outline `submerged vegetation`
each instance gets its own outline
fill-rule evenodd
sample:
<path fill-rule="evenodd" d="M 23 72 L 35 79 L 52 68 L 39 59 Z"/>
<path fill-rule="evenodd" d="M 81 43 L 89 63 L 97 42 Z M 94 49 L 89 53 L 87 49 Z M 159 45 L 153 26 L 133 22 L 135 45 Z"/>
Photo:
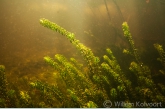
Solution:
<path fill-rule="evenodd" d="M 60 54 L 55 54 L 54 58 L 47 56 L 44 57 L 45 62 L 54 68 L 57 74 L 58 79 L 59 83 L 55 80 L 54 84 L 45 83 L 39 80 L 33 81 L 27 81 L 28 85 L 28 90 L 18 90 L 17 88 L 13 89 L 9 87 L 6 79 L 5 72 L 5 67 L 2 65 L 0 65 L 0 107 L 85 107 L 89 108 L 100 107 L 165 107 L 165 84 L 161 83 L 155 83 L 152 77 L 150 68 L 146 65 L 144 65 L 136 48 L 131 34 L 128 25 L 125 21 L 122 25 L 123 32 L 125 37 L 130 45 L 130 49 L 124 49 L 123 52 L 130 55 L 134 57 L 134 61 L 130 62 L 130 66 L 128 66 L 129 71 L 134 78 L 134 80 L 127 76 L 126 77 L 126 72 L 123 71 L 116 58 L 110 48 L 106 49 L 107 54 L 103 56 L 104 62 L 100 62 L 100 59 L 93 54 L 92 50 L 81 43 L 76 39 L 74 34 L 68 31 L 56 24 L 44 18 L 39 20 L 41 25 L 61 34 L 67 38 L 77 49 L 81 54 L 87 64 L 85 65 L 82 64 L 72 57 L 73 58 L 68 59 L 64 56 Z M 154 46 L 158 52 L 160 56 L 157 60 L 161 62 L 162 66 L 165 68 L 165 53 L 162 46 L 158 44 L 154 44 Z M 165 76 L 165 69 L 159 69 L 159 74 Z M 116 105 L 115 102 L 122 102 L 122 104 Z"/>

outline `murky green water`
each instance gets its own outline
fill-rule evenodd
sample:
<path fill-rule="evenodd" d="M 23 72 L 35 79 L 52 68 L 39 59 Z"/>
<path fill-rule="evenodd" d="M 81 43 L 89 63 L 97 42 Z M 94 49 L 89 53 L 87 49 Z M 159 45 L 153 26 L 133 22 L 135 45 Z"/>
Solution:
<path fill-rule="evenodd" d="M 44 62 L 43 57 L 46 56 L 54 57 L 55 54 L 62 54 L 68 58 L 73 57 L 80 61 L 78 62 L 85 63 L 80 55 L 80 54 L 70 42 L 63 36 L 58 33 L 52 31 L 43 27 L 39 23 L 39 18 L 45 18 L 56 23 L 67 30 L 71 32 L 75 33 L 77 39 L 92 50 L 96 56 L 99 56 L 102 62 L 102 56 L 106 53 L 105 48 L 111 48 L 119 63 L 124 71 L 128 70 L 130 62 L 133 59 L 122 53 L 124 48 L 129 48 L 129 45 L 126 39 L 124 38 L 123 33 L 121 26 L 124 21 L 128 22 L 133 38 L 135 45 L 139 52 L 144 64 L 148 65 L 151 70 L 152 75 L 156 75 L 159 70 L 163 68 L 159 61 L 155 60 L 160 56 L 152 44 L 157 43 L 161 44 L 165 49 L 165 19 L 165 2 L 162 0 L 29 0 L 1 0 L 0 3 L 0 64 L 5 65 L 6 69 L 6 73 L 8 81 L 16 84 L 22 77 L 37 79 L 39 79 L 50 83 L 53 82 L 52 76 L 53 69 Z M 156 76 L 155 79 L 156 82 L 162 81 L 165 77 Z M 18 86 L 20 85 L 18 82 Z"/>

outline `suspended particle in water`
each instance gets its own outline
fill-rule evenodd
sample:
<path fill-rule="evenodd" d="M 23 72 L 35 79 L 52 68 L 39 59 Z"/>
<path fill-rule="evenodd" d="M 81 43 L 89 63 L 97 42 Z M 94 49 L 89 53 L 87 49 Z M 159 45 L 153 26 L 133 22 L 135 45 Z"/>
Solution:
<path fill-rule="evenodd" d="M 146 0 L 147 5 L 150 1 L 151 0 Z"/>

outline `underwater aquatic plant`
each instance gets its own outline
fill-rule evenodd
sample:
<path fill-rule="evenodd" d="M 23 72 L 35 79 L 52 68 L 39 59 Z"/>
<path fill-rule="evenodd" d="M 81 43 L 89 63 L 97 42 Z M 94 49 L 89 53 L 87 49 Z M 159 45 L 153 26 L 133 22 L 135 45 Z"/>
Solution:
<path fill-rule="evenodd" d="M 7 88 L 7 84 L 5 72 L 5 66 L 1 65 L 0 66 L 0 98 L 3 99 L 1 98 L 6 98 L 7 95 L 6 94 L 7 89 L 5 88 Z"/>
<path fill-rule="evenodd" d="M 7 90 L 6 87 L 7 89 L 7 84 L 5 72 L 5 66 L 1 65 L 0 66 L 0 107 L 5 107 L 7 95 L 6 94 Z"/>
<path fill-rule="evenodd" d="M 145 101 L 149 102 L 151 101 L 153 102 L 162 100 L 165 98 L 159 91 L 159 90 L 152 88 L 157 86 L 156 85 L 152 79 L 151 76 L 151 72 L 147 65 L 143 65 L 143 64 L 140 58 L 140 56 L 135 46 L 127 22 L 122 23 L 122 27 L 124 34 L 130 45 L 130 50 L 126 49 L 125 48 L 123 52 L 127 54 L 130 54 L 135 58 L 136 62 L 131 62 L 130 67 L 130 71 L 133 72 L 137 79 L 136 84 L 136 85 L 132 84 L 132 80 L 131 82 L 128 77 L 125 76 L 123 71 L 122 70 L 115 57 L 110 49 L 106 49 L 108 56 L 104 54 L 103 58 L 105 62 L 99 64 L 99 58 L 95 56 L 94 55 L 91 50 L 82 44 L 77 40 L 75 38 L 74 34 L 67 31 L 56 24 L 46 19 L 41 19 L 40 22 L 42 25 L 46 27 L 56 31 L 67 37 L 73 45 L 75 45 L 82 55 L 87 62 L 89 67 L 89 71 L 91 71 L 87 73 L 92 73 L 92 75 L 88 74 L 89 76 L 87 81 L 86 84 L 90 83 L 90 86 L 93 84 L 94 87 L 87 87 L 89 86 L 87 85 L 83 86 L 82 91 L 83 92 L 79 91 L 85 96 L 85 98 L 77 95 L 76 93 L 72 94 L 71 93 L 73 91 L 69 91 L 73 100 L 78 103 L 80 107 L 84 105 L 85 106 L 86 104 L 79 101 L 87 101 L 85 102 L 91 101 L 97 104 L 98 107 L 102 107 L 101 103 L 99 101 L 95 100 L 98 96 L 98 95 L 94 93 L 92 95 L 91 91 L 98 90 L 102 91 L 100 92 L 106 92 L 103 94 L 101 94 L 102 100 L 111 99 L 112 101 L 117 100 L 127 101 L 131 102 L 135 102 L 135 100 Z M 69 73 L 68 76 L 70 80 L 67 81 L 75 80 L 75 82 L 72 82 L 74 85 L 76 81 L 77 82 L 76 79 L 72 79 L 73 78 L 75 74 L 77 75 L 81 74 L 76 72 L 82 72 L 77 70 L 70 70 L 65 72 L 65 73 Z M 72 65 L 65 63 L 67 59 L 63 58 L 60 60 L 55 56 L 60 63 L 59 66 L 61 63 L 64 67 L 63 69 L 71 67 Z M 155 93 L 159 95 L 156 99 L 152 99 L 155 97 Z M 73 69 L 76 69 L 77 66 L 74 66 Z M 87 80 L 86 79 L 81 79 L 81 81 Z M 54 62 L 51 61 L 47 63 L 52 62 L 52 66 Z M 75 90 L 77 89 L 73 87 L 71 87 Z M 87 76 L 83 75 L 84 78 Z M 97 87 L 95 90 L 95 85 Z M 139 94 L 139 95 L 136 95 L 136 93 Z M 141 98 L 139 98 L 140 94 Z M 150 98 L 150 100 L 147 99 Z M 161 55 L 163 54 L 162 52 Z M 79 78 L 81 77 L 76 77 Z"/>
<path fill-rule="evenodd" d="M 163 49 L 162 45 L 158 44 L 154 44 L 155 49 L 157 50 L 160 56 L 161 57 L 156 59 L 161 62 L 164 67 L 165 67 L 165 51 Z"/>
<path fill-rule="evenodd" d="M 122 27 L 124 34 L 124 35 L 129 42 L 131 49 L 129 50 L 124 49 L 123 52 L 123 53 L 132 54 L 135 58 L 138 63 L 138 64 L 142 65 L 144 63 L 142 63 L 138 52 L 136 48 L 135 47 L 134 42 L 132 38 L 132 36 L 130 32 L 129 26 L 128 26 L 127 22 L 123 22 Z"/>
<path fill-rule="evenodd" d="M 63 35 L 66 36 L 73 45 L 76 46 L 76 47 L 81 53 L 86 61 L 87 61 L 88 65 L 90 68 L 91 73 L 95 73 L 97 71 L 94 71 L 94 67 L 97 66 L 97 65 L 99 62 L 100 61 L 98 57 L 94 56 L 94 55 L 90 48 L 89 48 L 85 46 L 81 43 L 80 44 L 79 40 L 75 39 L 75 37 L 74 33 L 69 32 L 63 28 L 56 24 L 46 19 L 42 18 L 41 20 L 40 18 L 40 23 L 41 25 L 50 29 L 54 31 L 58 32 Z"/>
<path fill-rule="evenodd" d="M 46 19 L 40 19 L 41 25 L 48 28 L 60 33 L 61 35 L 66 36 L 69 40 L 80 52 L 84 58 L 88 65 L 88 70 L 83 70 L 87 67 L 84 65 L 79 63 L 76 59 L 72 58 L 68 59 L 64 56 L 60 54 L 55 54 L 54 58 L 47 56 L 44 57 L 45 62 L 52 66 L 58 75 L 59 73 L 60 82 L 51 84 L 46 83 L 39 80 L 33 81 L 28 81 L 29 85 L 29 89 L 25 90 L 15 90 L 7 88 L 7 81 L 5 75 L 5 67 L 2 65 L 0 65 L 0 107 L 83 107 L 88 108 L 105 107 L 104 102 L 107 100 L 111 100 L 111 102 L 120 101 L 125 102 L 120 107 L 139 107 L 132 104 L 138 102 L 145 103 L 163 103 L 157 107 L 164 107 L 165 101 L 165 86 L 163 82 L 158 84 L 154 81 L 152 77 L 150 68 L 146 65 L 142 64 L 142 61 L 138 52 L 134 44 L 128 25 L 125 21 L 122 26 L 124 34 L 130 45 L 130 49 L 124 49 L 123 52 L 127 54 L 131 54 L 135 59 L 131 62 L 127 72 L 128 72 L 135 77 L 133 81 L 130 77 L 125 74 L 126 73 L 119 64 L 111 49 L 107 48 L 106 50 L 107 54 L 103 56 L 103 61 L 101 64 L 98 57 L 93 54 L 92 50 L 81 43 L 76 39 L 73 33 L 69 32 L 63 28 L 56 24 Z M 162 46 L 158 44 L 154 44 L 154 47 L 158 50 L 160 57 L 158 60 L 164 65 L 165 59 L 165 53 Z M 163 74 L 165 71 L 163 69 L 159 71 Z M 144 106 L 145 107 L 153 107 L 149 105 Z M 117 106 L 112 105 L 113 108 Z"/>

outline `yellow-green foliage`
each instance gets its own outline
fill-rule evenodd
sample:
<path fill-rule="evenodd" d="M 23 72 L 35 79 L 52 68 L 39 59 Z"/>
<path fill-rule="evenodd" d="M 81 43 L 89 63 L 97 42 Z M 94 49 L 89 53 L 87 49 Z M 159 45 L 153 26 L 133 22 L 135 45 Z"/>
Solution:
<path fill-rule="evenodd" d="M 154 44 L 154 46 L 158 52 L 160 56 L 161 57 L 157 59 L 162 63 L 162 64 L 165 68 L 165 51 L 163 49 L 162 45 L 156 44 Z"/>
<path fill-rule="evenodd" d="M 0 98 L 3 99 L 1 98 L 6 98 L 6 90 L 7 84 L 5 72 L 5 66 L 1 65 L 0 66 Z"/>
<path fill-rule="evenodd" d="M 144 103 L 162 103 L 158 107 L 165 106 L 165 86 L 163 82 L 157 84 L 152 78 L 151 71 L 147 65 L 144 65 L 136 48 L 129 29 L 127 22 L 124 22 L 122 25 L 123 32 L 130 45 L 130 48 L 123 49 L 123 53 L 129 54 L 134 57 L 134 61 L 130 62 L 130 66 L 128 66 L 128 72 L 134 77 L 132 80 L 131 76 L 126 76 L 126 72 L 122 70 L 122 68 L 119 64 L 111 49 L 107 48 L 106 50 L 107 54 L 103 55 L 103 62 L 101 63 L 99 58 L 93 54 L 92 50 L 81 43 L 76 39 L 74 34 L 68 31 L 56 24 L 44 18 L 39 20 L 41 25 L 61 34 L 67 38 L 80 52 L 84 59 L 87 63 L 87 67 L 84 65 L 79 63 L 76 59 L 72 58 L 68 59 L 64 56 L 60 54 L 55 54 L 54 58 L 47 56 L 44 57 L 45 62 L 52 66 L 56 72 L 59 76 L 58 82 L 55 82 L 51 84 L 45 83 L 39 80 L 33 81 L 29 81 L 29 86 L 27 90 L 15 90 L 7 88 L 7 82 L 5 76 L 5 67 L 2 65 L 0 65 L 0 107 L 64 107 L 82 107 L 89 108 L 104 107 L 109 106 L 109 104 L 105 105 L 106 100 L 110 100 L 113 104 L 116 101 L 121 102 L 125 102 L 120 107 L 139 107 L 131 104 L 133 103 L 139 102 Z M 165 59 L 165 53 L 161 45 L 157 44 L 154 44 L 154 47 L 158 50 L 160 57 L 158 60 L 164 65 Z M 165 74 L 164 69 L 159 71 L 163 74 Z M 114 104 L 112 107 L 116 107 Z M 143 107 L 149 107 L 148 105 Z"/>
<path fill-rule="evenodd" d="M 0 107 L 5 107 L 6 98 L 7 96 L 6 94 L 7 90 L 6 88 L 7 86 L 6 78 L 5 75 L 6 77 L 5 72 L 5 66 L 1 65 L 0 66 Z"/>
<path fill-rule="evenodd" d="M 133 42 L 132 36 L 130 32 L 129 26 L 128 26 L 127 22 L 123 22 L 122 27 L 124 34 L 124 35 L 129 42 L 131 48 L 130 51 L 125 49 L 124 48 L 123 53 L 130 54 L 132 54 L 135 58 L 138 63 L 138 64 L 142 64 L 141 59 L 140 61 L 140 57 L 136 48 L 135 47 L 134 40 Z"/>
<path fill-rule="evenodd" d="M 69 32 L 63 28 L 58 25 L 54 23 L 49 21 L 49 20 L 42 18 L 44 19 L 40 19 L 40 24 L 44 26 L 45 27 L 46 27 L 54 31 L 58 32 L 62 35 L 66 36 L 73 45 L 77 47 L 76 48 L 80 51 L 84 58 L 87 62 L 89 66 L 92 73 L 96 72 L 94 70 L 94 68 L 98 63 L 100 61 L 98 57 L 95 57 L 93 53 L 90 48 L 89 48 L 85 46 L 81 43 L 80 44 L 79 40 L 75 39 L 75 37 L 74 33 Z"/>
<path fill-rule="evenodd" d="M 158 90 L 153 90 L 153 87 L 155 87 L 155 83 L 153 81 L 151 77 L 151 72 L 149 68 L 145 65 L 143 65 L 133 40 L 127 22 L 122 23 L 122 27 L 124 34 L 124 35 L 127 39 L 130 45 L 130 50 L 126 49 L 125 48 L 123 52 L 127 54 L 131 54 L 135 58 L 136 62 L 131 62 L 129 70 L 133 72 L 136 77 L 137 81 L 136 82 L 137 85 L 133 86 L 132 82 L 128 79 L 130 78 L 125 77 L 124 73 L 121 68 L 111 50 L 110 49 L 106 49 L 108 55 L 104 55 L 103 58 L 105 62 L 104 62 L 99 65 L 99 58 L 96 57 L 89 48 L 86 47 L 77 40 L 75 38 L 74 34 L 67 31 L 56 24 L 46 19 L 41 19 L 40 22 L 42 25 L 46 27 L 56 31 L 67 37 L 73 45 L 75 45 L 81 53 L 87 62 L 89 67 L 89 71 L 93 73 L 91 76 L 89 73 L 89 79 L 86 81 L 90 83 L 89 87 L 90 86 L 97 86 L 100 91 L 105 92 L 102 96 L 104 101 L 106 95 L 108 99 L 115 100 L 117 100 L 130 101 L 134 99 L 138 99 L 138 96 L 132 93 L 137 93 L 141 96 L 143 96 L 141 100 L 142 101 L 146 101 L 146 97 L 144 97 L 144 92 L 150 93 L 146 96 L 149 97 L 151 101 L 154 101 L 154 93 L 159 93 L 161 97 L 162 96 L 164 96 L 160 94 Z M 91 99 L 89 99 L 97 96 L 90 94 L 90 97 L 88 96 L 87 100 L 80 96 L 72 93 L 72 99 L 76 102 L 80 101 L 83 103 L 78 103 L 81 108 L 83 104 L 86 104 L 81 100 L 88 101 L 94 101 L 98 103 L 99 104 L 99 102 Z M 76 70 L 67 71 L 69 80 L 66 82 L 73 81 L 70 83 L 74 84 L 78 82 L 76 79 L 73 79 L 74 75 L 80 75 L 76 72 L 81 72 L 81 69 L 80 71 Z M 53 67 L 53 63 L 57 66 L 61 64 L 65 67 L 59 67 L 63 69 L 71 67 L 70 62 L 69 64 L 65 63 L 66 59 L 63 57 L 60 61 L 57 55 L 55 58 L 60 62 L 56 64 L 50 60 L 49 65 L 51 62 Z M 93 87 L 89 88 L 88 85 L 82 87 L 79 89 L 84 89 L 86 86 L 85 92 L 88 90 L 95 90 L 95 87 Z M 83 78 L 87 78 L 86 75 L 83 75 Z M 72 66 L 75 70 L 77 66 Z M 87 79 L 81 79 L 81 81 L 83 81 Z M 73 87 L 71 87 L 75 90 L 77 88 Z M 98 107 L 102 107 L 101 105 L 98 105 Z M 69 90 L 69 91 L 71 95 L 71 90 Z M 143 93 L 139 93 L 140 90 Z M 157 98 L 155 101 L 159 101 Z M 44 59 L 47 61 L 47 58 Z M 136 90 L 132 89 L 135 88 Z M 76 77 L 79 78 L 81 77 Z"/>
<path fill-rule="evenodd" d="M 90 101 L 89 101 L 86 106 L 86 107 L 83 108 L 97 108 L 97 106 L 94 102 Z"/>

